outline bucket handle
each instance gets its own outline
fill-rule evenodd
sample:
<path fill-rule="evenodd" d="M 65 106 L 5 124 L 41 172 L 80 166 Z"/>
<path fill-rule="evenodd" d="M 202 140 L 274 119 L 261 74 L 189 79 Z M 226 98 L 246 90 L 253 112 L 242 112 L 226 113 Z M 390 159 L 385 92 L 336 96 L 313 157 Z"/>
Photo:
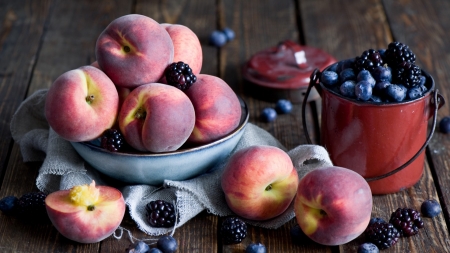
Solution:
<path fill-rule="evenodd" d="M 385 178 L 394 174 L 402 170 L 412 163 L 425 149 L 429 143 L 434 133 L 437 121 L 437 115 L 439 108 L 443 106 L 445 102 L 444 98 L 439 93 L 438 89 L 433 90 L 433 100 L 430 102 L 435 105 L 433 116 L 432 128 L 425 142 L 416 154 L 405 163 L 399 167 L 387 173 L 374 177 L 366 178 L 364 179 L 368 182 L 379 180 Z M 306 138 L 308 144 L 312 144 L 307 128 L 305 117 L 305 110 L 308 97 L 312 88 L 312 87 L 316 85 L 319 79 L 320 73 L 319 69 L 315 69 L 310 77 L 310 82 L 308 87 L 306 91 L 304 99 L 302 103 L 302 123 Z"/>

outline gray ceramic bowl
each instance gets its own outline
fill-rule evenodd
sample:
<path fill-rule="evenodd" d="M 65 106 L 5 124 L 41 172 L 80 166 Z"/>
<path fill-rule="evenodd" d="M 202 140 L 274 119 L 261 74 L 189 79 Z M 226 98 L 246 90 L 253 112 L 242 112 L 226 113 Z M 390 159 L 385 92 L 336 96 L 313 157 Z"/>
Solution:
<path fill-rule="evenodd" d="M 121 181 L 132 184 L 144 184 L 157 186 L 162 184 L 165 179 L 178 181 L 193 178 L 206 172 L 229 155 L 240 139 L 248 122 L 249 116 L 249 112 L 246 103 L 240 98 L 242 113 L 239 126 L 229 134 L 221 139 L 211 143 L 191 148 L 181 149 L 176 151 L 160 153 L 132 153 L 110 152 L 100 147 L 93 142 L 71 142 L 72 145 L 84 160 L 97 170 L 104 174 Z"/>

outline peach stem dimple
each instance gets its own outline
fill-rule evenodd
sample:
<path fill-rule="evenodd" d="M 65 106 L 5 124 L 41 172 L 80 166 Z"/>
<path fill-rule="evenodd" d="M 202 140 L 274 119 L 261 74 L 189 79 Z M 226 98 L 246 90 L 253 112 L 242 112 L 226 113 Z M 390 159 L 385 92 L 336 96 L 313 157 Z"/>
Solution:
<path fill-rule="evenodd" d="M 95 97 L 94 95 L 89 95 L 86 97 L 86 101 L 89 105 L 90 104 L 94 101 Z"/>
<path fill-rule="evenodd" d="M 142 120 L 146 118 L 146 111 L 141 108 L 138 108 L 136 111 L 135 115 L 134 115 L 136 119 L 140 119 Z"/>
<path fill-rule="evenodd" d="M 130 47 L 128 46 L 124 46 L 123 50 L 127 53 L 131 51 Z"/>
<path fill-rule="evenodd" d="M 269 184 L 265 189 L 265 191 L 270 191 L 272 188 L 272 184 Z"/>

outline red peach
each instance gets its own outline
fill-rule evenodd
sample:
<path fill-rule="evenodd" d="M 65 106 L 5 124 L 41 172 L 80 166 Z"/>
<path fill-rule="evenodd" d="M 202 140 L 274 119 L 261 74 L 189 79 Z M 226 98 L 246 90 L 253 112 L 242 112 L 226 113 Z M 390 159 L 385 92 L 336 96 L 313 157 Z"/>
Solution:
<path fill-rule="evenodd" d="M 113 83 L 106 74 L 97 68 L 90 66 L 84 66 L 77 69 L 68 71 L 57 78 L 49 89 L 47 94 L 45 108 L 45 115 L 49 124 L 54 131 L 63 138 L 70 141 L 79 142 L 92 140 L 100 136 L 103 132 L 114 124 L 118 111 L 119 100 L 117 91 Z"/>
<path fill-rule="evenodd" d="M 300 227 L 306 235 L 316 242 L 325 245 L 339 245 L 344 244 L 354 239 L 363 233 L 367 226 L 370 220 L 372 208 L 372 194 L 369 185 L 363 177 L 354 171 L 340 167 L 322 167 L 314 170 L 308 173 L 300 180 L 295 200 L 294 209 L 296 215 L 296 219 Z"/>
<path fill-rule="evenodd" d="M 241 217 L 253 220 L 265 220 L 273 218 L 279 215 L 285 211 L 293 200 L 296 193 L 299 179 L 298 174 L 289 156 L 282 150 L 274 146 L 255 145 L 239 150 L 231 156 L 224 170 L 221 180 L 221 185 L 225 195 L 226 201 L 231 210 Z"/>
<path fill-rule="evenodd" d="M 172 24 L 164 23 L 160 25 L 163 26 L 169 34 L 172 40 L 174 47 L 174 55 L 173 62 L 177 62 L 181 61 L 189 65 L 195 75 L 199 74 L 201 70 L 203 58 L 202 52 L 202 48 L 199 40 L 196 34 L 189 28 L 183 25 L 179 24 Z"/>
<path fill-rule="evenodd" d="M 241 116 L 241 107 L 239 99 L 235 93 L 227 83 L 218 77 L 204 74 L 199 74 L 197 77 L 197 81 L 187 90 L 185 92 L 192 102 L 195 110 L 196 118 L 195 127 L 191 135 L 188 140 L 189 143 L 198 145 L 199 144 L 205 144 L 219 139 L 223 137 L 234 130 L 239 124 Z"/>
<path fill-rule="evenodd" d="M 195 122 L 195 112 L 192 104 L 188 97 L 180 90 L 172 86 L 159 83 L 151 83 L 142 85 L 132 90 L 123 103 L 122 107 L 119 114 L 119 125 L 124 137 L 128 144 L 134 148 L 141 151 L 159 152 L 174 151 L 183 145 L 193 130 Z"/>
<path fill-rule="evenodd" d="M 146 16 L 137 14 L 130 14 L 118 18 L 112 21 L 99 36 L 95 47 L 96 57 L 100 67 L 111 79 L 116 85 L 129 88 L 133 88 L 146 83 L 157 82 L 163 75 L 166 67 L 173 61 L 174 49 L 172 41 L 166 30 L 156 21 Z"/>
<path fill-rule="evenodd" d="M 118 227 L 123 219 L 125 212 L 125 201 L 120 191 L 112 187 L 106 186 L 95 186 L 94 182 L 89 186 L 76 186 L 69 190 L 62 190 L 51 193 L 46 197 L 45 202 L 48 215 L 52 223 L 59 232 L 67 238 L 80 243 L 96 243 L 110 236 Z"/>

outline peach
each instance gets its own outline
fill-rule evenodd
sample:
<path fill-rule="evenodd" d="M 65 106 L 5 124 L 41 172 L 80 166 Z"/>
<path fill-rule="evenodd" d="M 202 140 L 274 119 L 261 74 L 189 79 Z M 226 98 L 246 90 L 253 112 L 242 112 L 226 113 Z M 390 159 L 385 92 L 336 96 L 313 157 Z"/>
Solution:
<path fill-rule="evenodd" d="M 172 40 L 174 47 L 174 53 L 173 62 L 177 62 L 181 61 L 189 65 L 194 75 L 198 75 L 201 70 L 203 58 L 202 49 L 200 42 L 196 34 L 189 28 L 183 25 L 179 24 L 172 24 L 164 23 L 160 25 L 165 28 Z"/>
<path fill-rule="evenodd" d="M 95 186 L 95 181 L 88 185 L 84 185 L 76 186 L 69 190 L 62 190 L 51 193 L 46 197 L 45 202 L 47 213 L 52 223 L 59 232 L 65 237 L 71 240 L 82 243 L 96 243 L 110 236 L 118 227 L 122 221 L 125 213 L 125 201 L 120 191 L 112 187 L 106 186 Z"/>
<path fill-rule="evenodd" d="M 66 72 L 57 78 L 49 89 L 47 94 L 45 106 L 45 115 L 49 124 L 54 131 L 64 139 L 75 142 L 79 142 L 92 140 L 100 136 L 103 132 L 114 124 L 118 113 L 119 100 L 117 91 L 113 83 L 106 74 L 97 68 L 90 66 L 84 66 L 77 69 Z"/>
<path fill-rule="evenodd" d="M 197 77 L 197 81 L 187 90 L 185 92 L 192 102 L 195 110 L 196 120 L 194 129 L 188 140 L 188 143 L 196 145 L 209 143 L 223 137 L 234 130 L 239 124 L 241 116 L 241 109 L 240 102 L 237 96 L 227 83 L 218 77 L 204 74 L 199 74 Z"/>
<path fill-rule="evenodd" d="M 184 144 L 194 128 L 195 120 L 195 113 L 194 108 L 190 100 L 181 90 L 169 85 L 158 83 L 151 83 L 142 85 L 132 90 L 123 103 L 119 115 L 119 126 L 127 143 L 134 148 L 141 151 L 159 152 L 174 151 Z"/>
<path fill-rule="evenodd" d="M 369 186 L 365 179 L 357 173 L 351 170 L 340 167 L 322 167 L 308 173 L 300 180 L 295 200 L 294 209 L 296 215 L 296 219 L 300 227 L 307 236 L 316 242 L 325 245 L 339 245 L 344 244 L 354 239 L 363 233 L 367 226 L 370 220 L 372 208 L 372 194 Z"/>
<path fill-rule="evenodd" d="M 99 66 L 111 79 L 116 85 L 128 88 L 133 88 L 143 84 L 154 82 L 158 81 L 163 75 L 166 67 L 173 61 L 174 49 L 172 41 L 166 30 L 156 21 L 146 16 L 137 14 L 130 14 L 118 18 L 112 21 L 98 37 L 95 48 L 96 58 Z"/>
<path fill-rule="evenodd" d="M 221 185 L 224 192 L 226 201 L 230 209 L 238 215 L 251 220 L 267 220 L 276 217 L 285 211 L 293 200 L 296 193 L 299 179 L 297 172 L 289 156 L 282 150 L 273 146 L 256 145 L 239 150 L 231 156 L 225 167 L 221 180 Z"/>

